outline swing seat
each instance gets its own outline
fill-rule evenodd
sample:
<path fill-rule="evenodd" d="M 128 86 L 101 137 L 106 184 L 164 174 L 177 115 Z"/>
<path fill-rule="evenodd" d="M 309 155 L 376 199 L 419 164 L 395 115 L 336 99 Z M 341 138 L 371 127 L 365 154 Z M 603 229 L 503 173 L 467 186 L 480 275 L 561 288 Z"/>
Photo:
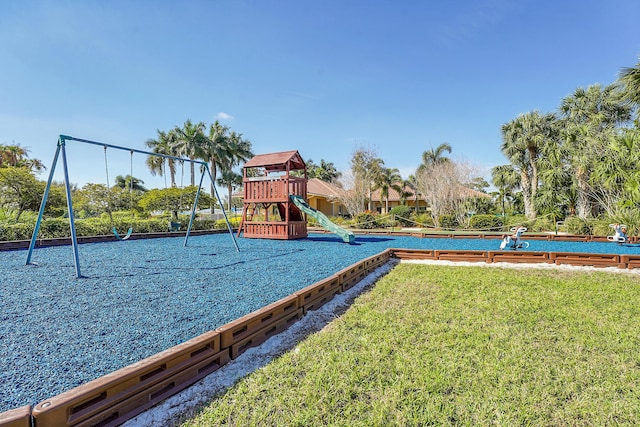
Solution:
<path fill-rule="evenodd" d="M 116 227 L 113 227 L 112 230 L 113 233 L 116 238 L 121 241 L 126 240 L 130 238 L 133 231 L 133 229 L 131 226 L 128 230 L 126 235 L 121 237 L 117 231 Z"/>

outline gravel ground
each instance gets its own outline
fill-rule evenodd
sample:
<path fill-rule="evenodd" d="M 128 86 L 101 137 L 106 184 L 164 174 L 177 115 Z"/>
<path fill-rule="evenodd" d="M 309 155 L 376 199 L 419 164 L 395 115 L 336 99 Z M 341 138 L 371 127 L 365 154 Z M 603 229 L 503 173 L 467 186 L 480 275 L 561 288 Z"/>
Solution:
<path fill-rule="evenodd" d="M 388 248 L 461 249 L 498 250 L 500 240 L 448 239 L 425 239 L 385 236 L 358 236 L 356 244 L 347 246 L 338 236 L 314 234 L 307 239 L 290 241 L 247 239 L 238 239 L 240 253 L 236 252 L 230 237 L 226 233 L 191 237 L 185 249 L 182 238 L 169 238 L 79 245 L 81 267 L 84 278 L 76 280 L 71 247 L 37 248 L 32 258 L 38 266 L 25 266 L 27 251 L 0 252 L 0 293 L 2 300 L 0 311 L 0 412 L 28 404 L 33 404 L 164 350 L 260 308 L 330 275 L 364 258 Z M 610 243 L 582 243 L 531 241 L 529 250 L 606 253 L 640 253 L 640 247 L 617 245 Z"/>

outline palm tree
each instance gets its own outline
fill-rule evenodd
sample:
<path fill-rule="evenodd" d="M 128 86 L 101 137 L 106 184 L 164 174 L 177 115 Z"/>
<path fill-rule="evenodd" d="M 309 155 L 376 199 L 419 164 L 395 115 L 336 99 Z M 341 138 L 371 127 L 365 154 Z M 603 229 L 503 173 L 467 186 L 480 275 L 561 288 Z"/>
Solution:
<path fill-rule="evenodd" d="M 603 87 L 598 84 L 585 88 L 577 88 L 573 94 L 563 99 L 561 103 L 560 110 L 564 118 L 564 136 L 567 146 L 568 158 L 573 169 L 577 196 L 577 213 L 580 218 L 590 217 L 592 201 L 590 197 L 591 190 L 590 179 L 594 164 L 602 158 L 603 148 L 615 133 L 618 125 L 627 121 L 631 118 L 631 110 L 629 105 L 624 103 L 619 92 L 616 91 L 614 85 Z"/>
<path fill-rule="evenodd" d="M 380 189 L 380 203 L 382 204 L 383 198 L 385 201 L 385 213 L 388 213 L 389 209 L 389 203 L 388 198 L 390 189 L 393 189 L 399 193 L 403 191 L 402 184 L 403 181 L 397 168 L 390 168 L 382 167 L 379 175 L 375 177 L 375 185 L 377 189 Z"/>
<path fill-rule="evenodd" d="M 18 144 L 4 145 L 0 143 L 0 167 L 25 167 L 30 171 L 36 171 L 40 172 L 46 168 L 40 160 L 36 159 L 30 159 L 28 155 L 30 151 L 29 149 Z"/>
<path fill-rule="evenodd" d="M 445 163 L 450 161 L 449 157 L 444 156 L 445 151 L 450 154 L 452 151 L 451 145 L 445 142 L 441 144 L 434 149 L 432 146 L 429 150 L 423 152 L 422 157 L 422 162 L 419 166 L 417 172 L 422 172 L 430 166 Z"/>
<path fill-rule="evenodd" d="M 157 139 L 148 139 L 144 144 L 155 153 L 170 156 L 178 156 L 178 138 L 174 129 L 168 132 L 157 130 L 158 135 Z M 168 166 L 170 178 L 170 183 L 171 187 L 176 187 L 175 177 L 176 173 L 176 169 L 175 160 L 157 156 L 147 156 L 146 163 L 153 176 L 158 175 L 162 176 L 166 173 L 165 160 Z"/>
<path fill-rule="evenodd" d="M 626 67 L 622 69 L 619 75 L 618 84 L 623 93 L 624 99 L 636 107 L 637 120 L 640 121 L 640 61 L 635 67 Z"/>
<path fill-rule="evenodd" d="M 123 176 L 118 174 L 115 179 L 115 183 L 117 187 L 128 190 L 144 192 L 148 190 L 141 184 L 144 184 L 144 181 L 138 178 L 134 177 L 130 175 Z"/>
<path fill-rule="evenodd" d="M 228 195 L 228 210 L 232 210 L 232 198 L 233 190 L 243 185 L 243 177 L 239 174 L 229 170 L 226 171 L 222 171 L 220 178 L 217 179 L 217 183 L 221 186 L 223 186 L 227 189 Z"/>
<path fill-rule="evenodd" d="M 217 171 L 217 166 L 220 161 L 220 159 L 226 156 L 227 148 L 229 141 L 229 127 L 223 125 L 218 121 L 217 121 L 210 125 L 207 143 L 204 148 L 204 160 L 208 162 L 210 166 L 210 170 L 213 178 L 216 179 Z"/>
<path fill-rule="evenodd" d="M 497 194 L 500 200 L 503 218 L 505 218 L 506 212 L 506 200 L 519 185 L 520 181 L 520 177 L 512 165 L 499 165 L 491 169 L 492 183 L 498 190 Z"/>
<path fill-rule="evenodd" d="M 333 182 L 337 180 L 341 175 L 332 162 L 328 162 L 321 158 L 319 165 L 315 165 L 312 160 L 307 161 L 308 178 L 317 178 L 327 182 Z"/>
<path fill-rule="evenodd" d="M 412 174 L 409 177 L 405 182 L 405 187 L 406 187 L 410 188 L 412 192 L 414 197 L 414 202 L 415 212 L 417 215 L 419 206 L 418 207 L 419 196 L 420 194 L 418 188 L 418 183 L 417 176 Z"/>
<path fill-rule="evenodd" d="M 533 220 L 536 216 L 535 200 L 539 183 L 538 171 L 538 163 L 541 151 L 545 143 L 553 137 L 555 118 L 554 114 L 543 114 L 537 111 L 519 115 L 519 117 L 501 126 L 502 140 L 501 150 L 514 167 L 520 174 L 520 184 L 524 201 L 526 217 Z"/>
<path fill-rule="evenodd" d="M 217 121 L 210 126 L 209 133 L 204 149 L 204 154 L 203 159 L 209 163 L 213 179 L 215 179 L 219 168 L 221 173 L 230 172 L 242 162 L 246 161 L 253 156 L 251 144 L 249 140 L 242 138 L 242 134 L 232 131 L 227 127 Z M 212 199 L 214 198 L 214 190 L 212 181 L 210 190 Z"/>
<path fill-rule="evenodd" d="M 194 123 L 188 118 L 180 129 L 177 125 L 174 129 L 177 136 L 177 152 L 182 156 L 188 157 L 191 160 L 190 165 L 190 183 L 193 187 L 195 184 L 195 164 L 193 160 L 205 158 L 205 153 L 206 147 L 210 144 L 204 132 L 207 126 L 202 122 Z"/>

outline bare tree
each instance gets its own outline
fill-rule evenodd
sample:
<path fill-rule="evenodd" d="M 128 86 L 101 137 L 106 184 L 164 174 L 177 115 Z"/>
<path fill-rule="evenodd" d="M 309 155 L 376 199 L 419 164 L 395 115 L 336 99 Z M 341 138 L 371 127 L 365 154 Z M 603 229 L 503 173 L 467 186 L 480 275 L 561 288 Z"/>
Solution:
<path fill-rule="evenodd" d="M 458 220 L 464 222 L 466 215 L 464 211 L 464 200 L 473 196 L 477 193 L 468 187 L 474 175 L 474 168 L 464 162 L 449 161 L 436 164 L 435 163 L 422 168 L 416 173 L 416 184 L 418 191 L 424 195 L 427 201 L 435 225 L 439 227 L 439 217 L 444 214 L 451 214 L 456 216 Z"/>
<path fill-rule="evenodd" d="M 339 191 L 338 200 L 346 207 L 347 211 L 352 217 L 363 211 L 367 198 L 369 188 L 366 181 L 360 179 L 356 179 L 351 171 L 342 173 L 340 180 L 340 185 L 341 187 Z"/>
<path fill-rule="evenodd" d="M 379 158 L 375 149 L 371 147 L 359 147 L 354 150 L 350 163 L 351 165 L 351 173 L 354 183 L 354 187 L 359 187 L 363 186 L 366 190 L 363 200 L 363 207 L 365 202 L 368 202 L 368 210 L 372 209 L 371 195 L 376 182 L 382 174 L 384 162 L 381 158 Z"/>

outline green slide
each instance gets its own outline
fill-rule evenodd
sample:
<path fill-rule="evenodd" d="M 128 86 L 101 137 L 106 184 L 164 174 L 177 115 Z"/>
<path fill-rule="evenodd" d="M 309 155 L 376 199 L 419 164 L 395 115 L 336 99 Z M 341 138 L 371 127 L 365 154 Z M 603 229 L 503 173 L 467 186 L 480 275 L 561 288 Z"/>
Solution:
<path fill-rule="evenodd" d="M 341 237 L 345 243 L 352 243 L 355 241 L 355 237 L 353 233 L 333 223 L 321 212 L 309 206 L 302 196 L 290 195 L 291 199 L 294 203 L 301 211 L 315 219 L 322 227 Z"/>

